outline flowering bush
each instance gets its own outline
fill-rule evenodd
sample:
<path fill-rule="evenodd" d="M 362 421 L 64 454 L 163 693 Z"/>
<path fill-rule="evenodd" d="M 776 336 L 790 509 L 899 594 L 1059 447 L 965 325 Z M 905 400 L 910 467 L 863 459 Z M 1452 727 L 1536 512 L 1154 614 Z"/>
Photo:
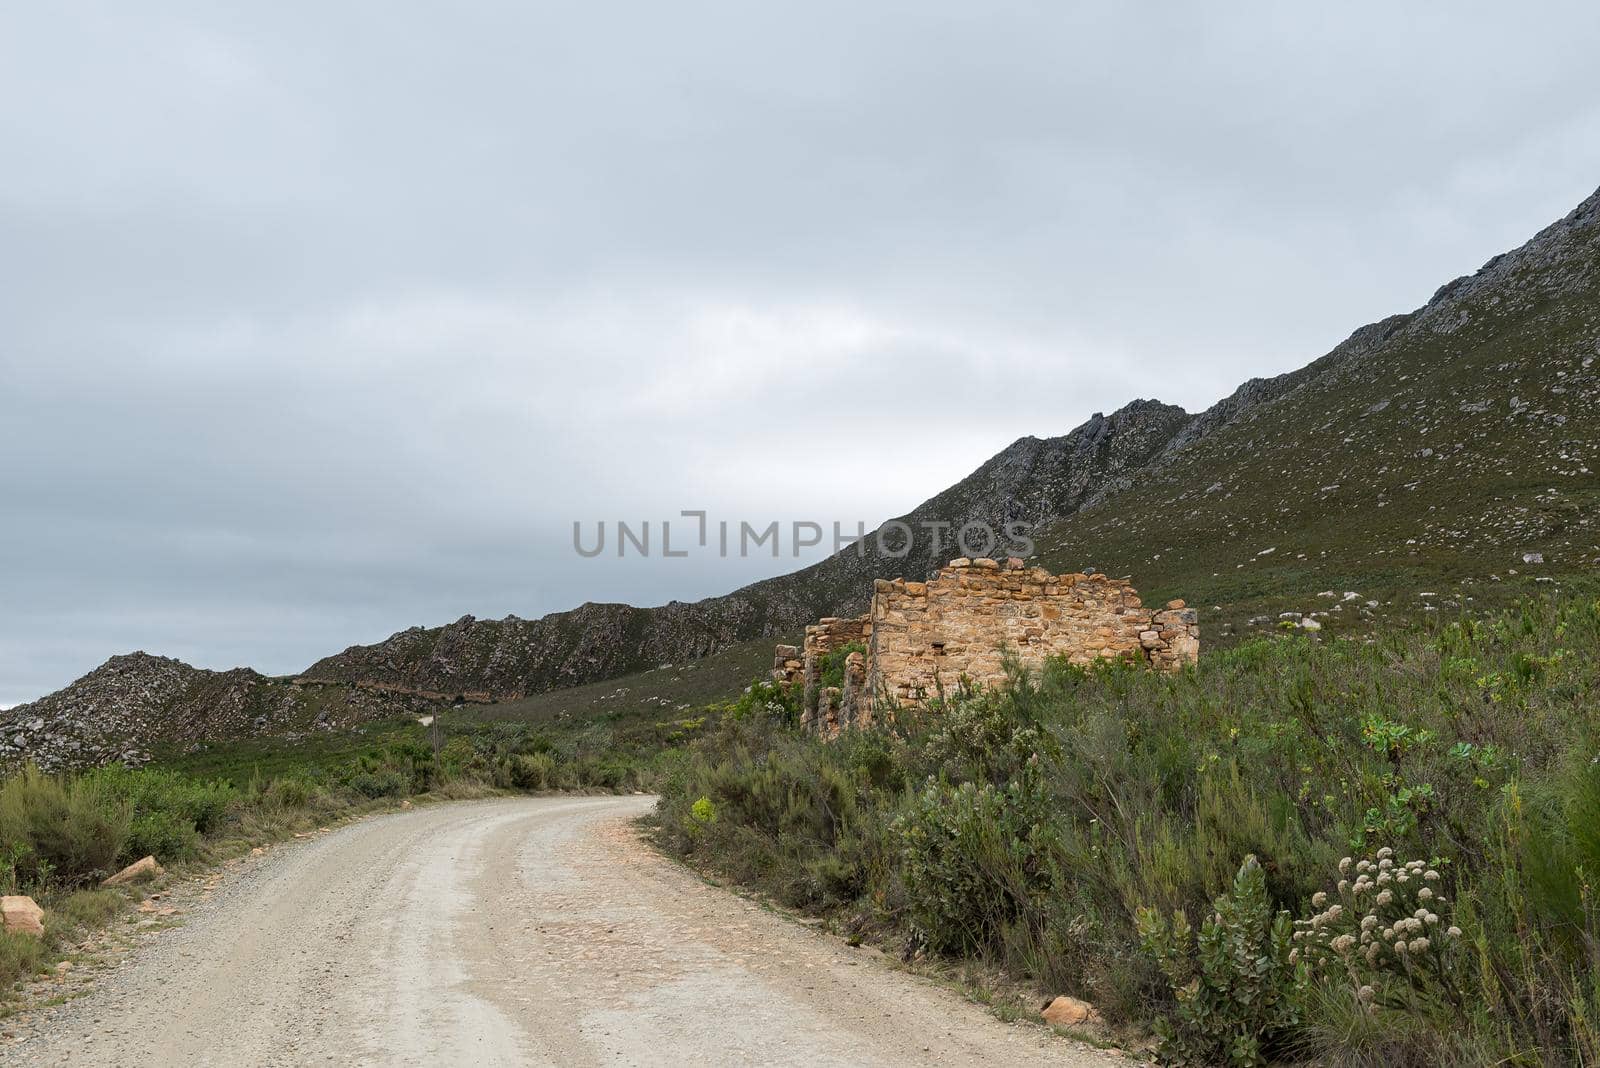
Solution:
<path fill-rule="evenodd" d="M 699 834 L 706 828 L 717 822 L 718 814 L 716 804 L 707 796 L 701 796 L 690 806 L 689 811 L 684 821 L 685 830 L 693 837 Z"/>
<path fill-rule="evenodd" d="M 1311 902 L 1319 911 L 1308 919 L 1295 921 L 1293 960 L 1306 962 L 1310 977 L 1351 983 L 1360 1004 L 1369 1009 L 1380 1007 L 1400 1008 L 1410 1006 L 1419 994 L 1441 994 L 1457 1005 L 1460 999 L 1452 974 L 1459 952 L 1460 929 L 1447 921 L 1448 902 L 1441 890 L 1441 873 L 1422 860 L 1396 861 L 1393 850 L 1385 846 L 1372 859 L 1343 858 L 1339 864 L 1340 878 L 1333 894 L 1317 892 Z"/>

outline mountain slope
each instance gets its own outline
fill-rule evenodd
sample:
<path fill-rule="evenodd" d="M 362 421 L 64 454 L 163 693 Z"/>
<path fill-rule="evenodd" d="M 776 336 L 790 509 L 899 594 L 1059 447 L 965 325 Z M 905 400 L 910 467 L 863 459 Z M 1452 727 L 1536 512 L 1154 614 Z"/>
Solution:
<path fill-rule="evenodd" d="M 957 550 L 935 547 L 922 521 L 986 522 L 997 529 L 1010 520 L 1038 521 L 1066 514 L 1156 456 L 1188 418 L 1180 409 L 1141 400 L 1108 417 L 1098 415 L 1063 438 L 1021 438 L 969 477 L 902 518 L 919 536 L 904 559 L 886 558 L 870 538 L 859 555 L 853 548 L 794 574 L 760 582 L 723 597 L 651 608 L 599 603 L 533 620 L 463 618 L 440 628 L 413 627 L 373 646 L 357 646 L 317 662 L 298 679 L 273 679 L 245 669 L 216 673 L 142 653 L 114 658 L 61 691 L 0 713 L 0 765 L 27 758 L 49 768 L 121 760 L 138 763 L 159 746 L 189 747 L 207 741 L 256 733 L 280 734 L 347 727 L 458 702 L 508 702 L 700 659 L 756 638 L 790 634 L 824 613 L 864 610 L 874 576 L 927 576 Z"/>
<path fill-rule="evenodd" d="M 242 668 L 219 672 L 195 668 L 178 660 L 138 652 L 115 657 L 63 689 L 34 702 L 0 712 L 0 767 L 26 758 L 46 769 L 121 761 L 134 765 L 149 759 L 151 747 L 167 744 L 181 747 L 254 733 L 289 734 L 299 731 L 344 729 L 376 719 L 392 717 L 421 706 L 414 699 L 349 687 L 304 686 Z"/>
<path fill-rule="evenodd" d="M 1600 197 L 1598 193 L 1522 247 L 1441 288 L 1422 309 L 1363 328 L 1323 359 L 1293 374 L 1251 384 L 1175 437 L 1159 461 L 1144 466 L 1110 506 L 1078 512 L 1040 533 L 1040 557 L 1045 566 L 1090 563 L 1138 578 L 1150 591 L 1224 608 L 1210 614 L 1226 624 L 1268 609 L 1316 607 L 1331 624 L 1389 610 L 1426 611 L 1443 603 L 1506 597 L 1531 579 L 1585 582 L 1600 561 L 1600 271 Z M 1337 608 L 1314 596 L 1329 587 L 1339 593 Z"/>
<path fill-rule="evenodd" d="M 875 538 L 801 571 L 751 585 L 725 597 L 652 609 L 596 604 L 536 621 L 462 622 L 435 631 L 415 630 L 319 661 L 307 677 L 426 690 L 453 689 L 508 699 L 697 656 L 753 637 L 792 634 L 818 616 L 863 611 L 873 577 L 925 578 L 957 551 L 948 532 L 938 546 L 922 522 L 1042 523 L 1038 562 L 1067 571 L 1089 564 L 1135 577 L 1149 592 L 1230 605 L 1229 628 L 1263 611 L 1302 604 L 1310 586 L 1337 585 L 1385 608 L 1404 589 L 1420 590 L 1458 573 L 1485 581 L 1567 528 L 1568 540 L 1552 544 L 1552 567 L 1585 568 L 1578 532 L 1591 530 L 1596 412 L 1593 364 L 1600 276 L 1599 192 L 1524 246 L 1441 288 L 1425 307 L 1360 328 L 1334 350 L 1304 368 L 1272 378 L 1251 380 L 1198 416 L 1144 399 L 1053 439 L 1024 438 L 903 518 L 919 536 L 903 558 L 882 553 Z M 1223 556 L 1234 575 L 1212 566 Z"/>
<path fill-rule="evenodd" d="M 902 557 L 885 554 L 875 536 L 801 571 L 753 584 L 726 596 L 650 608 L 598 603 L 535 619 L 477 620 L 469 616 L 445 627 L 404 631 L 376 645 L 354 647 L 315 663 L 304 674 L 305 679 L 367 684 L 506 700 L 608 678 L 665 663 L 701 657 L 754 637 L 793 634 L 819 616 L 864 611 L 874 577 L 925 578 L 955 554 L 954 532 L 967 522 L 984 522 L 997 531 L 1013 520 L 1035 524 L 1070 514 L 1086 502 L 1105 495 L 1158 455 L 1190 418 L 1180 408 L 1138 400 L 1108 417 L 1099 414 L 1067 435 L 1053 439 L 1021 438 L 960 482 L 896 521 L 910 527 L 914 539 Z M 891 553 L 899 553 L 904 543 L 898 535 L 887 541 Z M 925 521 L 947 524 L 941 535 L 923 527 Z"/>
<path fill-rule="evenodd" d="M 1298 371 L 1248 382 L 1198 416 L 1144 399 L 1054 439 L 1021 438 L 961 481 L 900 519 L 918 535 L 904 556 L 884 554 L 874 537 L 803 570 L 704 601 L 646 608 L 596 603 L 536 620 L 463 618 L 443 628 L 416 628 L 318 661 L 298 681 L 139 663 L 128 684 L 121 657 L 57 694 L 0 715 L 0 753 L 47 752 L 65 758 L 116 756 L 121 742 L 255 730 L 293 730 L 361 720 L 455 698 L 505 702 L 705 657 L 751 639 L 793 634 L 817 616 L 862 611 L 874 577 L 924 577 L 957 552 L 948 533 L 968 522 L 1038 524 L 1036 562 L 1063 571 L 1090 565 L 1133 578 L 1151 599 L 1180 595 L 1202 607 L 1208 645 L 1277 621 L 1282 612 L 1315 617 L 1314 626 L 1364 632 L 1381 615 L 1432 611 L 1523 596 L 1538 583 L 1591 584 L 1600 558 L 1600 246 L 1599 191 L 1524 246 L 1441 288 L 1423 308 L 1363 327 L 1329 353 Z M 938 547 L 924 522 L 948 524 Z"/>

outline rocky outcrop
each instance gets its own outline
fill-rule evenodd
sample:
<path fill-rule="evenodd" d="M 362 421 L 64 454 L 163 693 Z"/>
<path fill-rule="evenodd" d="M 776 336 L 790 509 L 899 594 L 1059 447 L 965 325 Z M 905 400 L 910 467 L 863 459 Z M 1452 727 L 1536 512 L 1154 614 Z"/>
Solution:
<path fill-rule="evenodd" d="M 1049 1026 L 1073 1028 L 1098 1025 L 1103 1022 L 1099 1012 L 1092 1004 L 1083 1000 L 1063 995 L 1052 999 L 1040 1012 L 1041 1019 Z"/>
<path fill-rule="evenodd" d="M 432 706 L 422 699 L 347 686 L 308 686 L 242 669 L 218 672 L 196 668 L 174 659 L 139 652 L 115 657 L 54 695 L 0 713 L 0 768 L 29 760 L 46 770 L 120 762 L 135 766 L 148 761 L 154 748 L 166 746 L 181 752 L 207 742 L 262 733 L 281 735 L 346 728 Z"/>
<path fill-rule="evenodd" d="M 356 646 L 312 664 L 299 678 L 302 683 L 344 683 L 437 699 L 506 700 L 624 674 L 665 663 L 702 658 L 763 630 L 765 615 L 758 599 L 737 594 L 694 604 L 676 602 L 650 609 L 618 604 L 591 604 L 531 621 L 511 615 L 501 620 L 479 620 L 469 615 L 440 628 L 411 628 L 373 646 Z"/>

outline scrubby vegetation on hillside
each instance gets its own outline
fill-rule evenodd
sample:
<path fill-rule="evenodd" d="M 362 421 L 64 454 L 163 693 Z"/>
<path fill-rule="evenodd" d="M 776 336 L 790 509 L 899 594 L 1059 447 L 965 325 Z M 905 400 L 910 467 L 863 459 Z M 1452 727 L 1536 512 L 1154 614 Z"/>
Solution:
<path fill-rule="evenodd" d="M 1283 634 L 1246 643 L 1171 677 L 1109 665 L 1086 671 L 1060 663 L 1001 692 L 953 694 L 938 708 L 826 743 L 798 733 L 781 701 L 754 702 L 721 719 L 664 781 L 659 834 L 669 849 L 796 908 L 832 912 L 857 931 L 933 957 L 980 958 L 1047 993 L 1088 997 L 1115 1023 L 1156 1029 L 1164 1059 L 1183 1064 L 1250 1064 L 1297 1060 L 1370 1065 L 1600 1063 L 1600 782 L 1600 602 L 1589 596 L 1532 602 L 1498 618 L 1441 620 L 1364 643 Z"/>

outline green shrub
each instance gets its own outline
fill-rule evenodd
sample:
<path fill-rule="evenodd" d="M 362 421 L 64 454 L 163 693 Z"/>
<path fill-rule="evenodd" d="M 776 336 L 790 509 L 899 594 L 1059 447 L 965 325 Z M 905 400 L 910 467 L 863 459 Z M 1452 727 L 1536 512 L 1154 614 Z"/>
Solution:
<path fill-rule="evenodd" d="M 1440 872 L 1426 860 L 1396 861 L 1393 850 L 1385 846 L 1372 858 L 1340 860 L 1338 884 L 1332 893 L 1318 892 L 1310 902 L 1317 912 L 1307 920 L 1295 921 L 1293 960 L 1305 960 L 1312 976 L 1320 981 L 1347 986 L 1359 1005 L 1373 1009 L 1417 1009 L 1419 999 L 1446 1000 L 1457 1014 L 1463 1007 L 1455 972 L 1463 963 L 1462 930 L 1453 924 Z"/>
<path fill-rule="evenodd" d="M 77 891 L 53 903 L 47 913 L 46 929 L 59 931 L 64 926 L 81 929 L 93 929 L 102 926 L 125 907 L 127 899 L 114 890 L 95 889 Z"/>
<path fill-rule="evenodd" d="M 174 812 L 160 810 L 152 812 L 136 813 L 131 825 L 126 850 L 128 857 L 152 855 L 164 861 L 192 857 L 200 850 L 201 835 L 193 824 Z"/>
<path fill-rule="evenodd" d="M 1592 889 L 1599 868 L 1600 608 L 1590 598 L 1531 602 L 1506 616 L 1384 632 L 1372 644 L 1277 635 L 1207 655 L 1195 668 L 1167 675 L 1120 664 L 1048 664 L 1028 675 L 1014 670 L 1005 692 L 955 691 L 827 743 L 797 733 L 776 716 L 725 717 L 700 733 L 662 779 L 661 840 L 670 848 L 795 907 L 842 910 L 848 923 L 946 952 L 981 956 L 1042 991 L 1088 996 L 1114 1021 L 1146 1021 L 1175 1011 L 1171 982 L 1140 948 L 1139 907 L 1202 916 L 1236 879 L 1238 857 L 1256 856 L 1269 910 L 1314 916 L 1314 894 L 1339 895 L 1328 876 L 1344 854 L 1387 846 L 1408 857 L 1429 857 L 1454 911 L 1430 910 L 1463 931 L 1441 975 L 1333 977 L 1331 963 L 1306 981 L 1302 1019 L 1262 1047 L 1285 1052 L 1293 1040 L 1324 1064 L 1600 1063 L 1600 897 Z M 717 823 L 691 834 L 690 807 L 703 796 L 716 805 Z"/>
<path fill-rule="evenodd" d="M 1059 746 L 1054 738 L 1023 714 L 1024 703 L 1014 694 L 985 693 L 941 704 L 927 716 L 932 727 L 919 755 L 924 767 L 955 782 L 989 783 L 1002 787 L 1038 767 L 1041 759 L 1059 756 Z M 1026 678 L 1017 676 L 1018 693 L 1027 688 Z"/>
<path fill-rule="evenodd" d="M 682 825 L 687 833 L 692 837 L 697 837 L 718 820 L 716 804 L 708 796 L 701 796 L 690 806 L 688 814 Z"/>
<path fill-rule="evenodd" d="M 895 825 L 904 845 L 902 872 L 914 929 L 931 949 L 944 954 L 987 954 L 1001 944 L 1009 932 L 1020 924 L 1038 925 L 1041 900 L 1049 889 L 1046 857 L 1050 844 L 1045 808 L 1046 800 L 1036 775 L 998 787 L 992 784 L 930 782 L 912 810 Z"/>
<path fill-rule="evenodd" d="M 819 663 L 820 687 L 843 688 L 845 661 L 851 653 L 866 653 L 866 646 L 860 642 L 849 642 L 823 655 Z"/>
<path fill-rule="evenodd" d="M 1528 788 L 1514 782 L 1505 792 L 1497 838 L 1486 876 L 1471 891 L 1458 893 L 1458 923 L 1472 933 L 1487 1010 L 1494 1016 L 1512 1021 L 1518 1032 L 1535 1036 L 1548 1063 L 1600 1064 L 1600 970 L 1596 956 L 1600 941 L 1600 898 L 1595 889 L 1596 872 L 1600 872 L 1600 766 L 1586 745 L 1556 777 Z"/>
<path fill-rule="evenodd" d="M 1176 912 L 1169 921 L 1154 909 L 1141 909 L 1137 917 L 1141 946 L 1165 974 L 1175 1006 L 1173 1014 L 1156 1019 L 1162 1061 L 1169 1064 L 1251 1066 L 1266 1064 L 1275 1053 L 1282 1051 L 1299 1014 L 1294 968 L 1291 962 L 1291 922 L 1286 911 L 1273 915 L 1262 868 L 1253 855 L 1240 867 L 1231 892 L 1216 898 L 1213 915 L 1203 923 L 1196 937 L 1184 912 Z"/>
<path fill-rule="evenodd" d="M 396 768 L 379 768 L 359 771 L 351 775 L 348 781 L 350 788 L 362 796 L 371 799 L 407 795 L 411 790 L 412 782 L 410 776 Z"/>
<path fill-rule="evenodd" d="M 115 872 L 119 858 L 124 854 L 132 820 L 131 807 L 91 780 L 53 777 L 30 766 L 0 785 L 0 858 L 9 870 L 0 872 L 0 878 L 21 890 L 54 882 L 72 886 L 93 882 Z"/>
<path fill-rule="evenodd" d="M 132 815 L 125 860 L 151 854 L 164 861 L 189 858 L 198 852 L 202 836 L 218 826 L 235 796 L 234 788 L 223 782 L 197 780 L 175 772 L 156 769 L 129 769 L 119 765 L 99 769 L 85 774 L 82 780 L 129 805 Z"/>
<path fill-rule="evenodd" d="M 556 760 L 549 752 L 539 752 L 529 755 L 513 755 L 508 758 L 508 781 L 513 788 L 524 790 L 544 790 L 550 788 L 555 780 Z"/>
<path fill-rule="evenodd" d="M 595 787 L 610 790 L 618 790 L 633 785 L 635 774 L 635 768 L 627 762 L 608 757 L 591 757 L 583 758 L 576 762 L 575 769 L 578 784 L 589 787 Z"/>
<path fill-rule="evenodd" d="M 737 699 L 725 707 L 725 714 L 736 720 L 763 720 L 782 725 L 797 725 L 799 721 L 800 701 L 799 687 L 787 687 L 765 680 L 756 680 Z M 695 723 L 694 732 L 704 729 L 704 720 Z"/>
<path fill-rule="evenodd" d="M 272 807 L 287 809 L 301 809 L 309 806 L 320 790 L 317 784 L 304 775 L 286 775 L 263 782 L 260 786 L 259 795 L 266 804 Z"/>

